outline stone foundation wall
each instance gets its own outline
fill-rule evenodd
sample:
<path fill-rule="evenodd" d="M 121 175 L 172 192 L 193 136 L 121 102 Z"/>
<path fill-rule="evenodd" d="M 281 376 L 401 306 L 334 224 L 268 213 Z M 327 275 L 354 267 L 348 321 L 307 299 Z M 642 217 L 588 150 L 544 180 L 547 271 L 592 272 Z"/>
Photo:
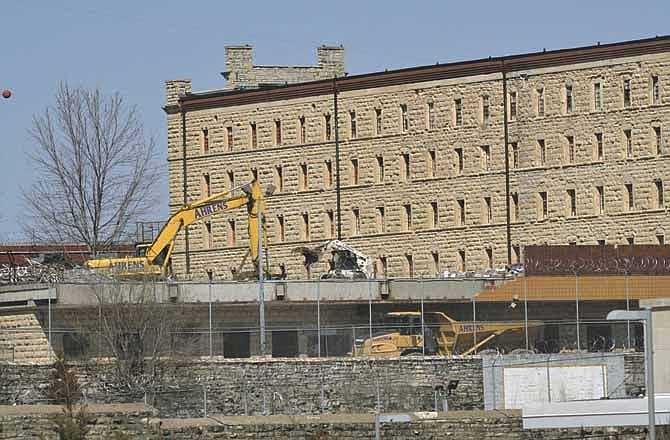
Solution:
<path fill-rule="evenodd" d="M 106 362 L 72 364 L 87 403 L 124 403 L 145 401 L 157 409 L 161 417 L 202 417 L 205 413 L 205 398 L 208 414 L 237 415 L 301 415 L 331 413 L 371 413 L 379 405 L 381 412 L 433 411 L 435 407 L 435 385 L 448 385 L 450 380 L 459 380 L 458 388 L 447 399 L 450 410 L 484 409 L 484 372 L 481 358 L 406 357 L 399 359 L 380 359 L 376 360 L 345 358 L 311 359 L 275 359 L 242 361 L 219 359 L 181 361 L 160 365 L 156 372 L 158 386 L 151 391 L 140 385 L 130 387 L 119 382 L 114 373 L 114 364 Z M 15 405 L 47 403 L 46 390 L 53 370 L 51 366 L 0 364 L 0 404 Z M 624 370 L 626 391 L 633 385 L 639 386 L 644 377 L 643 366 L 634 355 L 626 355 Z"/>
<path fill-rule="evenodd" d="M 373 414 L 324 415 L 317 417 L 266 416 L 262 417 L 220 417 L 216 416 L 200 419 L 156 419 L 154 409 L 141 404 L 125 404 L 121 405 L 92 405 L 86 408 L 91 418 L 87 438 L 93 440 L 115 438 L 169 438 L 174 440 L 199 438 L 204 439 L 302 439 L 311 440 L 348 439 L 374 439 L 375 427 Z M 384 422 L 380 424 L 381 439 L 422 439 L 426 440 L 448 438 L 467 439 L 471 438 L 504 440 L 527 439 L 552 439 L 610 437 L 620 440 L 644 439 L 646 435 L 642 427 L 534 430 L 523 430 L 520 411 L 453 411 L 448 413 L 419 414 L 413 413 L 401 415 L 409 420 L 405 422 Z M 62 407 L 54 405 L 27 405 L 15 407 L 0 406 L 0 434 L 1 438 L 24 439 L 58 439 L 53 417 L 61 413 Z"/>
<path fill-rule="evenodd" d="M 151 418 L 156 416 L 156 410 L 142 404 L 117 404 L 115 405 L 91 405 L 86 407 L 86 412 L 91 418 L 88 425 L 89 431 L 86 438 L 92 440 L 116 438 L 146 438 L 151 429 L 148 423 Z M 54 418 L 62 414 L 63 407 L 56 405 L 27 405 L 23 406 L 0 406 L 0 439 L 34 439 L 38 438 L 44 440 L 59 439 Z"/>

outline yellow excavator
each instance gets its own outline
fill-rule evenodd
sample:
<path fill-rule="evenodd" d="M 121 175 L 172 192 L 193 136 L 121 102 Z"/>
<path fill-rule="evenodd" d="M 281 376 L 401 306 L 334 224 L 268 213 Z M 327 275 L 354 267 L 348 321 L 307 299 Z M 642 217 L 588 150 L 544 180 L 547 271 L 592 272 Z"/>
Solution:
<path fill-rule="evenodd" d="M 523 330 L 526 324 L 522 321 L 486 322 L 459 322 L 442 312 L 425 312 L 422 326 L 421 312 L 391 312 L 386 314 L 385 325 L 389 329 L 375 334 L 371 337 L 356 339 L 351 355 L 358 356 L 393 357 L 424 354 L 431 355 L 469 355 L 495 338 L 509 332 Z M 529 321 L 527 324 L 529 328 L 544 325 L 538 321 Z"/>
<path fill-rule="evenodd" d="M 87 268 L 111 271 L 118 275 L 131 277 L 136 276 L 165 277 L 171 274 L 170 261 L 174 247 L 177 234 L 188 226 L 197 221 L 202 220 L 221 212 L 246 206 L 248 215 L 249 250 L 254 268 L 258 268 L 258 210 L 261 209 L 264 246 L 267 250 L 267 236 L 264 197 L 271 195 L 274 191 L 274 186 L 270 185 L 266 190 L 264 194 L 257 180 L 230 190 L 214 194 L 183 207 L 171 216 L 156 237 L 152 243 L 141 243 L 136 246 L 136 255 L 132 257 L 90 259 L 84 263 Z M 241 195 L 235 196 L 239 189 Z"/>

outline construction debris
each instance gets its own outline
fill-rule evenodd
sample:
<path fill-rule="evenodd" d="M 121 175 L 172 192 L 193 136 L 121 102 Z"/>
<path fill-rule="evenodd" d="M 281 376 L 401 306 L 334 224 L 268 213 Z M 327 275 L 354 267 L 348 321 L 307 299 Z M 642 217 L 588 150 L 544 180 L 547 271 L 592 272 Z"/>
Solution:
<path fill-rule="evenodd" d="M 329 240 L 313 248 L 303 247 L 299 247 L 293 250 L 293 254 L 302 254 L 305 260 L 304 264 L 309 273 L 312 266 L 327 255 L 330 256 L 328 272 L 322 275 L 320 279 L 369 279 L 374 278 L 374 271 L 373 260 L 359 251 L 343 242 L 338 240 Z"/>

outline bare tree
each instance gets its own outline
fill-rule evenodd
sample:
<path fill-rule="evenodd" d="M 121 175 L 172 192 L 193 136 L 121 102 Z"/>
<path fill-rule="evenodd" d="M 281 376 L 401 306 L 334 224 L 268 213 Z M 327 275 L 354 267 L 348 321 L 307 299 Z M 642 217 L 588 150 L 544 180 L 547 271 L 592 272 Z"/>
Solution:
<path fill-rule="evenodd" d="M 108 284 L 100 284 L 92 286 L 100 311 L 98 321 L 88 321 L 93 327 L 97 325 L 103 352 L 111 354 L 114 363 L 117 382 L 129 392 L 147 391 L 159 386 L 163 375 L 173 362 L 175 354 L 174 339 L 179 330 L 186 324 L 183 310 L 169 301 L 167 290 L 158 285 L 149 282 L 135 283 L 124 283 L 115 282 Z M 89 331 L 96 331 L 92 326 Z"/>
<path fill-rule="evenodd" d="M 62 82 L 56 92 L 55 103 L 47 107 L 43 113 L 35 116 L 29 134 L 36 144 L 35 151 L 29 154 L 30 163 L 37 172 L 34 184 L 22 192 L 26 210 L 24 229 L 39 240 L 54 242 L 84 242 L 93 254 L 124 238 L 132 222 L 141 218 L 143 213 L 155 202 L 155 186 L 158 173 L 154 165 L 155 140 L 146 138 L 136 107 L 126 103 L 119 94 L 106 95 L 99 89 L 74 88 Z"/>

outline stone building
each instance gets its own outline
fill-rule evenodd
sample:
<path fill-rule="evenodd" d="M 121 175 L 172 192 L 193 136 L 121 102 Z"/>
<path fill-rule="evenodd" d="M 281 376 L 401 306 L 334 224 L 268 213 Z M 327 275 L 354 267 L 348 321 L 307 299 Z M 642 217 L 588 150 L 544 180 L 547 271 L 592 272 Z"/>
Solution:
<path fill-rule="evenodd" d="M 227 48 L 227 86 L 215 91 L 192 92 L 190 80 L 167 81 L 168 152 L 171 211 L 188 202 L 258 177 L 263 185 L 274 184 L 278 190 L 266 200 L 271 264 L 286 263 L 290 278 L 314 277 L 326 269 L 326 262 L 317 263 L 309 275 L 293 249 L 340 236 L 343 240 L 375 258 L 377 275 L 390 277 L 436 275 L 445 270 L 480 270 L 520 260 L 527 244 L 610 244 L 663 243 L 670 226 L 663 185 L 670 179 L 670 154 L 667 131 L 670 124 L 670 36 L 651 39 L 427 66 L 352 76 L 344 74 L 343 48 L 319 47 L 319 67 L 253 67 L 250 47 Z M 230 268 L 238 265 L 247 251 L 245 211 L 229 211 L 196 225 L 179 237 L 172 264 L 179 277 L 202 278 L 210 270 L 215 278 L 230 278 Z M 337 118 L 333 106 L 337 89 Z M 509 169 L 506 173 L 506 145 Z"/>

